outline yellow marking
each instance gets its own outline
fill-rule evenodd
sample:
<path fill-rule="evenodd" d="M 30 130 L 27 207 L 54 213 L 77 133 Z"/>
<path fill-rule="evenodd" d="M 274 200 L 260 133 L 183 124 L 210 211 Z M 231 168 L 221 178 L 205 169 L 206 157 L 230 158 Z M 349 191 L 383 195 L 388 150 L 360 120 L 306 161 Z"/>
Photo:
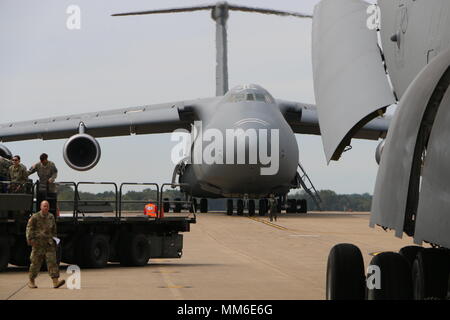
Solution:
<path fill-rule="evenodd" d="M 375 256 L 380 254 L 384 252 L 382 251 L 380 252 L 372 252 L 368 254 L 371 256 Z"/>
<path fill-rule="evenodd" d="M 289 229 L 285 227 L 269 222 L 258 218 L 249 217 L 249 219 L 251 219 L 255 221 L 260 222 L 272 227 L 276 228 L 280 230 L 288 231 Z"/>

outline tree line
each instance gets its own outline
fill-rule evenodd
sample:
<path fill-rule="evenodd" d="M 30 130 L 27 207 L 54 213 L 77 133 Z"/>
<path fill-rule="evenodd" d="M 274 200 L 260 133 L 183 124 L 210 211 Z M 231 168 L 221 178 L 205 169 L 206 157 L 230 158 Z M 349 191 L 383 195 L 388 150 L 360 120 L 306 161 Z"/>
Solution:
<path fill-rule="evenodd" d="M 368 193 L 360 194 L 338 194 L 331 190 L 320 190 L 318 192 L 321 199 L 321 209 L 325 211 L 370 211 L 371 207 L 372 196 Z M 123 205 L 122 210 L 143 210 L 145 202 L 157 201 L 157 195 L 156 191 L 149 188 L 141 191 L 129 191 L 122 195 Z M 97 193 L 83 192 L 79 192 L 79 199 L 88 201 L 92 200 L 115 201 L 115 193 L 111 191 Z M 302 190 L 293 194 L 288 196 L 289 199 L 307 199 L 308 211 L 315 211 L 319 209 L 314 201 Z M 74 190 L 69 186 L 60 186 L 58 193 L 58 200 L 74 201 Z M 226 199 L 209 199 L 209 209 L 212 211 L 219 210 L 217 211 L 226 210 Z M 184 201 L 185 197 L 179 190 L 165 190 L 163 197 L 172 200 L 179 198 Z M 73 210 L 73 204 L 69 202 L 64 202 L 60 204 L 60 210 Z M 138 203 L 126 203 L 126 201 L 145 201 Z M 258 202 L 255 204 L 258 206 Z"/>

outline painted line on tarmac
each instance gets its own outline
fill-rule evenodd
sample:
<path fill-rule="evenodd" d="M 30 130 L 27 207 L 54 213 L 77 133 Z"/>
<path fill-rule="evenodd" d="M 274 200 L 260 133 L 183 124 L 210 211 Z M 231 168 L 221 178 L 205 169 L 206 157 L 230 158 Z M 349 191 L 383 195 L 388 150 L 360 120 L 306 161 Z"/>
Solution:
<path fill-rule="evenodd" d="M 28 286 L 28 281 L 26 284 L 21 287 L 9 296 L 5 299 L 8 300 L 9 300 L 20 291 L 26 287 Z"/>
<path fill-rule="evenodd" d="M 255 221 L 260 222 L 269 226 L 276 228 L 280 230 L 287 231 L 289 231 L 289 229 L 285 227 L 269 222 L 261 219 L 252 217 L 247 217 L 250 219 Z"/>

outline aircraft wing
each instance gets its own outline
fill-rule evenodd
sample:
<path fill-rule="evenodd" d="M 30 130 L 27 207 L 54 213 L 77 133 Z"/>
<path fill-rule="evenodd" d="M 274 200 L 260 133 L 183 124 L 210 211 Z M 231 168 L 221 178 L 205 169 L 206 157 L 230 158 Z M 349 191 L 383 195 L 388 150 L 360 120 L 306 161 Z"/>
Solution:
<path fill-rule="evenodd" d="M 41 139 L 45 140 L 67 138 L 79 132 L 80 121 L 84 124 L 86 133 L 94 137 L 100 137 L 119 136 L 135 134 L 166 133 L 181 128 L 190 129 L 190 124 L 196 117 L 196 111 L 199 107 L 213 103 L 218 99 L 216 98 L 208 98 L 202 99 L 140 106 L 111 110 L 46 118 L 37 120 L 0 124 L 0 141 L 4 142 L 37 139 Z"/>
<path fill-rule="evenodd" d="M 277 100 L 280 110 L 291 127 L 294 133 L 303 134 L 321 135 L 318 113 L 316 106 L 309 104 L 281 100 Z M 359 139 L 377 140 L 380 138 L 385 138 L 390 124 L 391 117 L 387 115 L 377 117 L 364 125 L 365 121 L 361 121 L 359 125 L 355 126 L 354 133 L 351 137 Z M 346 142 L 350 146 L 350 140 Z"/>

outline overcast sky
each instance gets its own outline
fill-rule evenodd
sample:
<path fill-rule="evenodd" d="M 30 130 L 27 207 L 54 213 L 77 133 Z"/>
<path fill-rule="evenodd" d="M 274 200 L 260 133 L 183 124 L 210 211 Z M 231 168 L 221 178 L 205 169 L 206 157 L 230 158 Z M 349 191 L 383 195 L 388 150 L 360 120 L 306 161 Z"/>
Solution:
<path fill-rule="evenodd" d="M 0 8 L 0 123 L 53 116 L 213 96 L 215 92 L 215 27 L 209 11 L 166 15 L 119 17 L 110 17 L 112 13 L 211 3 L 207 1 L 155 0 L 151 1 L 69 0 L 1 0 Z M 228 22 L 229 60 L 229 86 L 247 83 L 257 83 L 267 89 L 274 97 L 314 104 L 311 58 L 311 20 L 235 12 L 231 12 Z M 102 149 L 102 158 L 95 168 L 87 172 L 76 172 L 67 166 L 62 157 L 63 140 L 48 141 L 34 140 L 4 144 L 15 154 L 21 155 L 24 165 L 29 166 L 36 162 L 42 152 L 48 153 L 59 169 L 59 180 L 86 180 L 154 182 L 170 182 L 174 166 L 170 160 L 170 152 L 175 143 L 170 141 L 170 134 L 149 135 L 98 139 Z M 373 193 L 377 167 L 374 157 L 377 141 L 354 141 L 352 150 L 345 153 L 340 161 L 326 165 L 321 139 L 317 136 L 297 135 L 300 160 L 318 189 L 331 189 L 341 193 Z M 311 14 L 318 0 L 257 1 L 234 0 L 238 4 L 301 12 Z M 81 7 L 81 30 L 70 30 L 66 28 L 67 7 L 72 4 Z"/>

